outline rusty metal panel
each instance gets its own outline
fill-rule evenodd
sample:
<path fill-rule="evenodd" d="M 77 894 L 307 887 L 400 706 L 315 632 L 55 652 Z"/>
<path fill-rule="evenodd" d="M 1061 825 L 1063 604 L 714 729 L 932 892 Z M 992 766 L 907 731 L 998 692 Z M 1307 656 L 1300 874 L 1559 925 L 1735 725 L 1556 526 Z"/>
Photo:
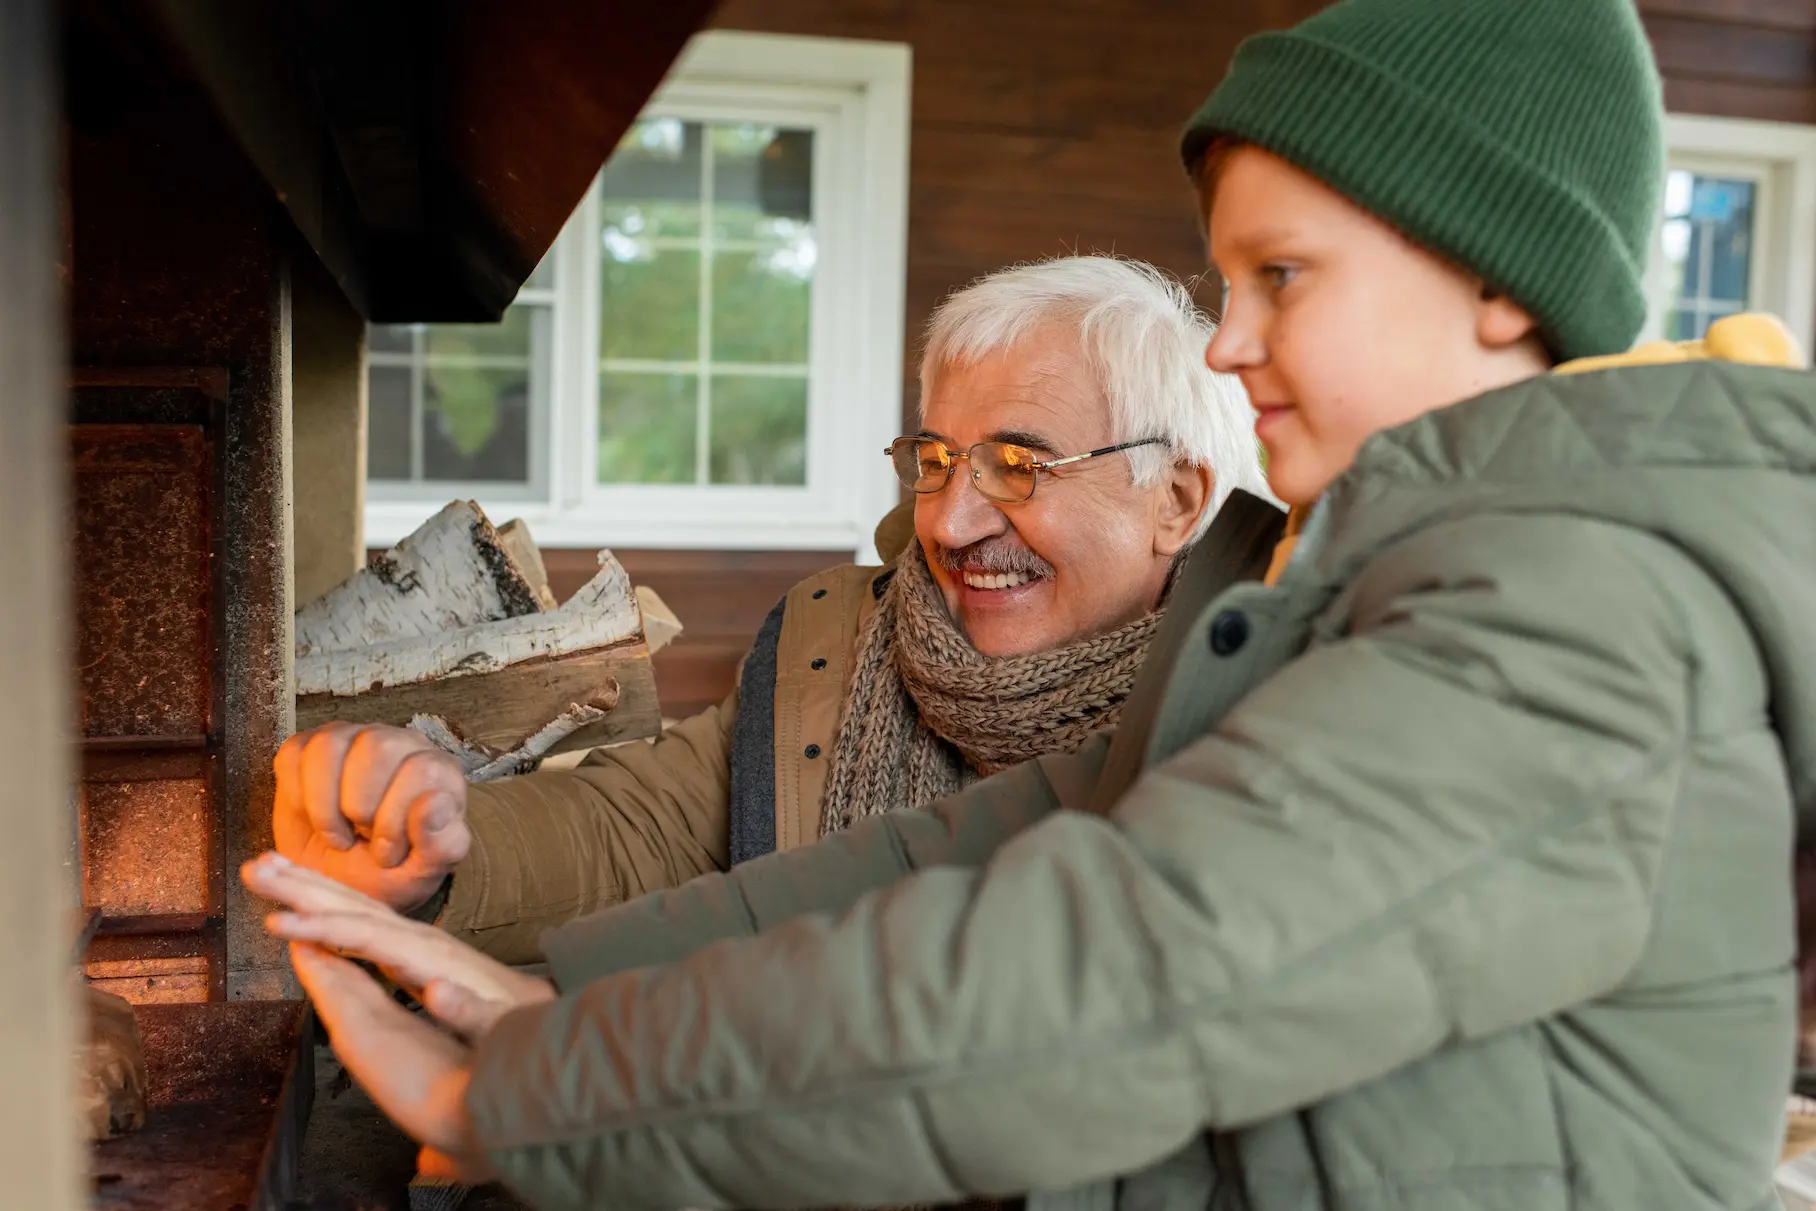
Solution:
<path fill-rule="evenodd" d="M 134 1003 L 219 999 L 225 992 L 222 844 L 215 804 L 216 756 L 204 750 L 122 751 L 90 742 L 85 748 L 78 802 L 85 906 L 102 912 L 98 935 L 87 951 L 86 973 L 91 980 Z"/>
<path fill-rule="evenodd" d="M 78 657 L 81 731 L 87 738 L 201 738 L 212 730 L 213 682 L 210 606 L 212 601 L 210 498 L 213 475 L 207 431 L 195 425 L 83 424 L 71 429 L 77 590 Z"/>
<path fill-rule="evenodd" d="M 209 862 L 210 820 L 206 777 L 117 783 L 86 782 L 81 788 L 81 815 L 84 904 L 102 910 L 104 918 L 172 914 L 205 914 L 209 906 Z"/>
<path fill-rule="evenodd" d="M 221 999 L 224 976 L 218 960 L 219 943 L 218 930 L 199 932 L 200 926 L 186 930 L 184 920 L 171 919 L 166 933 L 102 934 L 91 941 L 82 964 L 83 974 L 91 984 L 136 1004 L 187 1003 Z"/>
<path fill-rule="evenodd" d="M 87 982 L 93 987 L 120 997 L 133 1005 L 202 1003 L 210 1000 L 213 987 L 205 958 L 198 958 L 193 962 L 203 970 L 189 972 L 114 978 L 90 978 Z"/>

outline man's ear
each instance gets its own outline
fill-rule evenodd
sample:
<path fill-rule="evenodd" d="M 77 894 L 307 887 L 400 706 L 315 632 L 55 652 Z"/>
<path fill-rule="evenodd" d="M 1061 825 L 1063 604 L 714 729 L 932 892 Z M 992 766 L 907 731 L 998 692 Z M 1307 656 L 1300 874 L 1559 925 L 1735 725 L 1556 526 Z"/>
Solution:
<path fill-rule="evenodd" d="M 1478 340 L 1487 348 L 1497 350 L 1506 349 L 1536 339 L 1538 332 L 1537 322 L 1528 312 L 1500 290 L 1484 285 L 1481 290 L 1481 300 L 1478 307 L 1476 328 Z"/>
<path fill-rule="evenodd" d="M 1203 513 L 1209 508 L 1214 489 L 1214 473 L 1210 467 L 1179 462 L 1173 465 L 1156 489 L 1158 493 L 1154 548 L 1157 555 L 1170 558 L 1191 542 Z"/>

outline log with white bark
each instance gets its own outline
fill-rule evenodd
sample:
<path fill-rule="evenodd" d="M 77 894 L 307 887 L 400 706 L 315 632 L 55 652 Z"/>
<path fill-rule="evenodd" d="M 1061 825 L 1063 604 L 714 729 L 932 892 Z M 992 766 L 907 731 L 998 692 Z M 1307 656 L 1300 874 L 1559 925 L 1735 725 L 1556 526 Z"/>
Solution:
<path fill-rule="evenodd" d="M 435 718 L 488 766 L 503 758 L 530 761 L 527 745 L 552 753 L 653 736 L 660 731 L 660 716 L 640 610 L 625 572 L 608 551 L 601 551 L 599 573 L 560 608 L 417 638 L 407 638 L 350 650 L 300 652 L 296 661 L 297 725 L 301 730 L 332 720 L 405 726 L 420 715 Z M 553 726 L 562 733 L 551 742 L 548 730 Z M 563 718 L 576 724 L 563 730 Z"/>
<path fill-rule="evenodd" d="M 540 613 L 545 609 L 546 573 L 541 594 L 511 548 L 535 550 L 526 532 L 505 540 L 472 501 L 453 501 L 396 546 L 334 589 L 299 609 L 294 620 L 297 657 L 436 636 L 453 629 Z"/>
<path fill-rule="evenodd" d="M 544 610 L 555 610 L 559 604 L 551 588 L 545 564 L 526 524 L 520 519 L 514 519 L 497 528 L 499 542 L 525 576 Z"/>

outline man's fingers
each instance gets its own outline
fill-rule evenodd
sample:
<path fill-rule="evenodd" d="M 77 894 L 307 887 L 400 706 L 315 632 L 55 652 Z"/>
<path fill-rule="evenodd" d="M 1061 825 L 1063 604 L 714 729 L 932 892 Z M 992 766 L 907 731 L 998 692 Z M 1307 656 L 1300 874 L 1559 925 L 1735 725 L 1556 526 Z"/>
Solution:
<path fill-rule="evenodd" d="M 465 816 L 465 784 L 462 778 L 457 785 L 435 789 L 417 796 L 409 805 L 407 816 L 409 855 L 419 866 L 424 876 L 446 874 L 467 857 L 471 840 Z"/>
<path fill-rule="evenodd" d="M 414 832 L 427 831 L 429 823 L 443 827 L 458 811 L 453 792 L 464 789 L 464 779 L 453 759 L 433 748 L 422 747 L 401 757 L 372 819 L 371 838 L 373 857 L 381 867 L 396 867 L 410 855 Z M 420 824 L 411 818 L 425 812 L 432 818 Z"/>
<path fill-rule="evenodd" d="M 366 726 L 357 729 L 350 740 L 340 773 L 339 791 L 341 815 L 352 824 L 356 834 L 373 835 L 376 829 L 375 818 L 384 797 L 400 774 L 409 754 L 421 740 L 420 734 L 397 728 Z"/>
<path fill-rule="evenodd" d="M 354 844 L 354 831 L 342 811 L 340 793 L 342 773 L 347 754 L 358 729 L 348 724 L 329 723 L 303 736 L 299 779 L 301 800 L 311 824 L 332 848 L 343 850 Z"/>
<path fill-rule="evenodd" d="M 278 851 L 293 859 L 300 857 L 314 830 L 302 800 L 301 765 L 304 737 L 292 736 L 281 745 L 273 762 L 276 786 L 273 818 L 275 843 Z"/>

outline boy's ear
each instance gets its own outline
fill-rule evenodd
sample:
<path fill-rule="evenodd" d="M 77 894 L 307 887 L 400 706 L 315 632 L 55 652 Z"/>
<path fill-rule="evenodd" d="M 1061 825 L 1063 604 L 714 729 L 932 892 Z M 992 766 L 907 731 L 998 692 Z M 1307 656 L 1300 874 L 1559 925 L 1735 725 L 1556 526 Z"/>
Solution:
<path fill-rule="evenodd" d="M 1478 340 L 1486 347 L 1492 349 L 1505 349 L 1532 340 L 1537 336 L 1538 324 L 1531 314 L 1500 290 L 1484 284 L 1481 290 L 1481 300 L 1478 308 L 1477 331 Z"/>

